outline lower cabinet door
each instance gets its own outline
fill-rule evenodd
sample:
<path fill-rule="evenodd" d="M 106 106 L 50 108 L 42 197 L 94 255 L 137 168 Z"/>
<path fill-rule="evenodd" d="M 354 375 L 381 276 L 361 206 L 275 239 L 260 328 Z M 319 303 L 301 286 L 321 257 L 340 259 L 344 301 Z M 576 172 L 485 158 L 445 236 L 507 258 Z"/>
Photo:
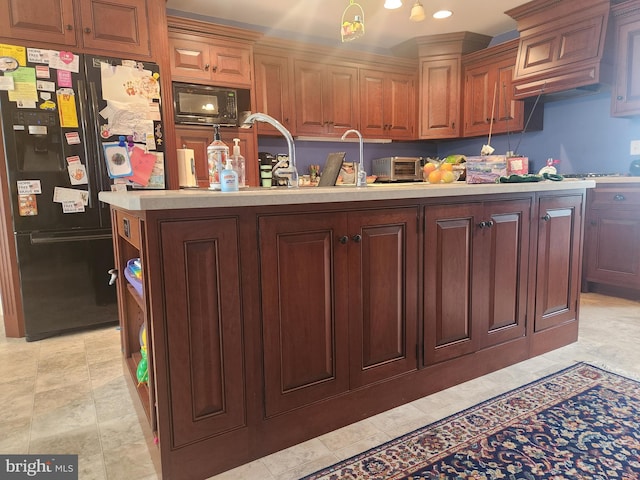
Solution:
<path fill-rule="evenodd" d="M 417 369 L 416 339 L 417 335 L 418 291 L 418 208 L 393 209 L 349 213 L 349 303 L 350 387 L 354 388 Z"/>
<path fill-rule="evenodd" d="M 567 196 L 563 197 L 541 197 L 538 206 L 537 280 L 536 289 L 535 322 L 534 328 L 536 332 L 575 320 L 577 316 L 581 254 L 580 250 L 582 226 L 582 196 Z"/>
<path fill-rule="evenodd" d="M 458 357 L 476 351 L 478 347 L 479 331 L 472 322 L 478 317 L 473 315 L 472 302 L 473 293 L 474 241 L 477 220 L 482 214 L 482 204 L 464 204 L 466 205 L 430 206 L 425 207 L 424 269 L 424 292 L 423 296 L 424 324 L 424 362 L 428 365 Z"/>
<path fill-rule="evenodd" d="M 160 230 L 163 272 L 165 312 L 165 327 L 167 332 L 168 390 L 171 394 L 172 447 L 176 448 L 198 440 L 243 426 L 246 421 L 245 407 L 240 286 L 240 262 L 238 248 L 238 226 L 235 218 L 171 221 L 161 223 Z"/>
<path fill-rule="evenodd" d="M 348 350 L 348 314 L 347 215 L 340 213 L 310 213 L 259 217 L 259 233 L 262 304 L 262 316 L 265 398 L 266 415 L 271 416 L 342 393 L 349 389 Z"/>

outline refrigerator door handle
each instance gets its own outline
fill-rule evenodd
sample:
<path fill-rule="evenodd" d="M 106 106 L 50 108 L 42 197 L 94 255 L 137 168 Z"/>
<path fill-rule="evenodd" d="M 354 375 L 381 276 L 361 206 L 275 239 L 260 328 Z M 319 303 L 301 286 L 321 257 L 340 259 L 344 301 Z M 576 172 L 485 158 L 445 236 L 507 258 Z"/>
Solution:
<path fill-rule="evenodd" d="M 112 237 L 111 233 L 97 234 L 75 235 L 56 236 L 52 235 L 30 233 L 30 244 L 43 244 L 62 243 L 74 241 L 91 241 L 96 240 L 111 239 Z"/>
<path fill-rule="evenodd" d="M 93 149 L 93 145 L 96 141 L 94 135 L 90 135 L 90 131 L 88 127 L 87 110 L 86 100 L 87 96 L 86 87 L 83 80 L 78 80 L 78 88 L 79 110 L 84 140 L 83 147 L 86 161 L 88 169 L 90 150 Z M 93 195 L 93 178 L 88 183 L 88 208 L 94 208 Z"/>
<path fill-rule="evenodd" d="M 95 82 L 89 82 L 89 89 L 90 111 L 93 122 L 93 129 L 95 133 L 95 141 L 94 145 L 96 158 L 96 171 L 98 179 L 98 188 L 101 188 L 105 185 L 102 162 L 102 158 L 103 154 L 99 140 L 100 136 L 100 128 L 98 106 L 98 96 Z"/>

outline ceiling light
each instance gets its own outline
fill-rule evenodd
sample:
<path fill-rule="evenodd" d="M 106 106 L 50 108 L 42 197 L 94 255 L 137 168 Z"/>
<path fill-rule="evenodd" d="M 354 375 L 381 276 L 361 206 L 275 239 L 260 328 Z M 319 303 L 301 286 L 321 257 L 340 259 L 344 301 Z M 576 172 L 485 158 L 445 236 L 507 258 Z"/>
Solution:
<path fill-rule="evenodd" d="M 425 11 L 423 5 L 419 2 L 421 1 L 417 0 L 411 9 L 410 20 L 416 22 L 423 21 L 425 18 Z"/>
<path fill-rule="evenodd" d="M 402 5 L 402 1 L 400 0 L 385 0 L 384 7 L 386 9 L 396 9 L 401 7 Z"/>
<path fill-rule="evenodd" d="M 452 12 L 448 10 L 442 10 L 438 11 L 433 14 L 433 18 L 438 19 L 442 19 L 450 17 L 452 14 Z"/>

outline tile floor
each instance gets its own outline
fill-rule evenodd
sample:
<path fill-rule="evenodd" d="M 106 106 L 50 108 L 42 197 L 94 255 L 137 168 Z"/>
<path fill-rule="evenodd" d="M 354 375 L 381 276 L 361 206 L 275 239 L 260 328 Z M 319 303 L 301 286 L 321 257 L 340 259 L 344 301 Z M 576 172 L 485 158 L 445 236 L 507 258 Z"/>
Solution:
<path fill-rule="evenodd" d="M 133 401 L 125 380 L 120 353 L 119 332 L 113 327 L 105 328 L 28 343 L 21 339 L 6 339 L 0 321 L 0 453 L 78 453 L 81 480 L 151 480 L 157 478 L 150 450 L 155 449 L 138 418 L 139 406 Z M 585 293 L 582 297 L 580 336 L 577 343 L 418 400 L 263 458 L 212 478 L 216 480 L 284 480 L 295 479 L 491 397 L 579 361 L 587 361 L 640 379 L 640 302 Z"/>

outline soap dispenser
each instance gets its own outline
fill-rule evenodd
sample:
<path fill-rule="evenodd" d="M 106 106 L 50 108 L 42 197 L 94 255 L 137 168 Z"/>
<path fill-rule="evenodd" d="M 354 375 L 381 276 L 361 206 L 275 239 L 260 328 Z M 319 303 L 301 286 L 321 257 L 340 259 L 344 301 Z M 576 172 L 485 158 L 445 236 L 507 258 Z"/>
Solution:
<path fill-rule="evenodd" d="M 220 190 L 221 188 L 220 174 L 226 163 L 229 156 L 229 148 L 221 139 L 219 128 L 219 125 L 214 125 L 214 140 L 207 148 L 208 169 L 209 177 L 210 189 L 216 190 Z"/>
<path fill-rule="evenodd" d="M 232 163 L 233 167 L 238 175 L 238 184 L 240 188 L 245 187 L 245 158 L 241 155 L 240 151 L 239 138 L 234 138 L 233 140 L 234 144 L 233 148 Z"/>
<path fill-rule="evenodd" d="M 225 169 L 221 173 L 220 177 L 221 191 L 224 192 L 231 192 L 238 191 L 239 189 L 238 175 L 234 169 L 231 162 L 231 158 L 227 158 Z"/>

